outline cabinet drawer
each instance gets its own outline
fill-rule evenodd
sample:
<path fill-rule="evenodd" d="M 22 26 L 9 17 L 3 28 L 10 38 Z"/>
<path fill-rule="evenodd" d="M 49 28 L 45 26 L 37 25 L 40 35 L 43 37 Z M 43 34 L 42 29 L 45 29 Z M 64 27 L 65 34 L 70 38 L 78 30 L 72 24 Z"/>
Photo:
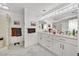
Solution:
<path fill-rule="evenodd" d="M 44 46 L 45 42 L 44 40 L 39 40 L 39 43 Z"/>
<path fill-rule="evenodd" d="M 46 46 L 46 47 L 48 50 L 53 52 L 53 47 L 51 46 Z"/>
<path fill-rule="evenodd" d="M 43 45 L 44 47 L 48 49 L 48 50 L 53 52 L 53 46 L 49 45 L 45 45 L 47 44 Z"/>
<path fill-rule="evenodd" d="M 71 44 L 77 46 L 77 40 L 73 39 L 66 38 L 60 37 L 56 37 L 55 40 L 66 43 Z"/>
<path fill-rule="evenodd" d="M 62 38 L 62 41 L 69 44 L 76 46 L 77 46 L 77 40 L 65 38 Z"/>
<path fill-rule="evenodd" d="M 52 48 L 53 45 L 51 41 L 50 40 L 42 39 L 38 41 L 41 42 L 39 43 L 48 49 Z"/>
<path fill-rule="evenodd" d="M 52 46 L 53 43 L 50 41 L 47 40 L 45 41 L 47 46 Z"/>
<path fill-rule="evenodd" d="M 50 37 L 46 34 L 43 34 L 42 37 L 46 38 Z"/>

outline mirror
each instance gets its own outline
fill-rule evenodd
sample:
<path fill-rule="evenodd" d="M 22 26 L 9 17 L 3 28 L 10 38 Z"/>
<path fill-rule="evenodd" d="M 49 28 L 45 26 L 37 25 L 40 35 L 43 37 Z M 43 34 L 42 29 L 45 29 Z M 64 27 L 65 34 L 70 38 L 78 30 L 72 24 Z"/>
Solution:
<path fill-rule="evenodd" d="M 57 22 L 53 23 L 53 26 L 55 26 L 57 30 L 61 31 L 66 35 L 68 35 L 77 36 L 78 30 L 78 22 L 77 17 L 72 17 L 74 18 L 71 18 Z"/>
<path fill-rule="evenodd" d="M 52 27 L 52 23 L 44 20 L 45 21 L 39 21 L 39 30 L 41 30 L 47 32 L 50 30 L 48 29 Z"/>

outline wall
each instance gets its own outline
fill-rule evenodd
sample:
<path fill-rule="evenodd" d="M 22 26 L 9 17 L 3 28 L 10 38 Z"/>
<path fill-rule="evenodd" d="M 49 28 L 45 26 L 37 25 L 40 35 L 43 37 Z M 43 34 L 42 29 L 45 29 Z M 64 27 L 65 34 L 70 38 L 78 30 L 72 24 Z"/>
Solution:
<path fill-rule="evenodd" d="M 10 10 L 8 11 L 8 10 L 3 10 L 3 9 L 0 9 L 0 13 L 1 13 L 5 15 L 8 14 L 10 18 L 8 22 L 9 22 L 9 25 L 8 26 L 9 26 L 9 31 L 7 31 L 8 35 L 7 36 L 9 37 L 7 38 L 7 45 L 12 44 L 15 42 L 19 41 L 22 42 L 23 41 L 23 35 L 21 37 L 13 37 L 11 36 L 11 29 L 12 27 L 18 27 L 18 28 L 21 27 L 22 28 L 22 34 L 23 34 L 23 14 L 17 13 L 18 12 L 10 11 Z M 16 26 L 14 25 L 14 20 L 19 20 L 20 21 L 20 25 L 18 25 Z M 10 43 L 8 44 L 8 43 Z M 9 35 L 9 36 L 8 35 Z"/>
<path fill-rule="evenodd" d="M 35 21 L 31 19 L 33 18 L 33 19 L 35 18 L 31 15 L 33 15 L 32 10 L 25 8 L 24 11 L 24 17 L 25 21 L 23 22 L 25 22 L 24 31 L 24 35 L 25 43 L 25 47 L 28 47 L 32 45 L 37 44 L 37 26 L 31 26 L 31 21 Z M 28 34 L 27 28 L 28 29 L 29 28 L 36 28 L 36 33 Z M 36 22 L 36 24 L 37 24 L 37 23 Z"/>
<path fill-rule="evenodd" d="M 13 44 L 15 42 L 21 42 L 22 44 L 23 38 L 23 15 L 22 15 L 14 12 L 10 14 L 11 19 L 10 22 L 10 39 L 11 37 L 10 43 Z M 14 37 L 11 36 L 11 28 L 22 28 L 22 36 Z M 14 21 L 20 21 L 20 25 L 14 25 Z"/>

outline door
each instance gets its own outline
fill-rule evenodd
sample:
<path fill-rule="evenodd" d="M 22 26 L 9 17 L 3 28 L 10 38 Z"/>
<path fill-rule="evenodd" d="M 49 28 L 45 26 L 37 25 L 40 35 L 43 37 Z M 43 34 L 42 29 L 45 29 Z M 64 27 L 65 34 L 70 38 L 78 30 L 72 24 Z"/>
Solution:
<path fill-rule="evenodd" d="M 6 16 L 8 15 L 1 15 L 0 13 L 0 37 L 4 38 L 3 39 L 3 43 L 1 44 L 0 45 L 3 45 L 3 47 L 8 47 L 9 43 L 8 40 L 9 42 L 8 38 L 9 40 L 9 21 Z"/>
<path fill-rule="evenodd" d="M 63 47 L 63 56 L 76 56 L 77 55 L 76 51 L 77 53 L 77 47 L 73 45 L 66 43 L 62 43 L 64 44 Z"/>
<path fill-rule="evenodd" d="M 53 45 L 53 51 L 56 55 L 61 56 L 62 54 L 62 46 L 61 42 L 60 42 L 56 40 L 52 41 L 54 42 Z"/>

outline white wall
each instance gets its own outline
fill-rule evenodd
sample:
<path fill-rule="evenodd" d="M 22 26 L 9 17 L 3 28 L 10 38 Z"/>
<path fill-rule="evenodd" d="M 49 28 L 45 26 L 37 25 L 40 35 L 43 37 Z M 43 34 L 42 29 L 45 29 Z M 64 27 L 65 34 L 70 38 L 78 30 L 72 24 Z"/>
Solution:
<path fill-rule="evenodd" d="M 8 14 L 10 18 L 9 23 L 9 28 L 10 26 L 8 34 L 9 34 L 9 36 L 7 42 L 8 40 L 7 44 L 9 41 L 9 44 L 13 44 L 14 42 L 21 41 L 19 42 L 23 41 L 23 35 L 18 37 L 12 37 L 11 34 L 11 28 L 13 27 L 17 27 L 17 28 L 21 27 L 22 29 L 22 35 L 23 33 L 23 14 L 18 13 L 13 11 L 9 11 L 1 9 L 0 8 L 0 13 L 4 14 L 4 15 Z M 15 26 L 14 24 L 14 20 L 19 20 L 20 21 L 20 25 Z"/>
<path fill-rule="evenodd" d="M 11 11 L 10 18 L 11 16 L 10 25 L 10 39 L 11 37 L 10 43 L 18 42 L 22 42 L 23 40 L 23 23 L 24 19 L 23 21 L 23 15 L 13 12 L 13 14 Z M 11 36 L 11 28 L 22 28 L 22 36 L 14 37 Z M 20 25 L 14 25 L 14 21 L 18 21 L 16 20 L 20 21 Z"/>
<path fill-rule="evenodd" d="M 37 26 L 31 26 L 32 16 L 33 18 L 33 19 L 35 18 L 31 15 L 33 15 L 31 10 L 26 8 L 24 10 L 24 17 L 25 21 L 24 32 L 25 46 L 26 47 L 28 47 L 37 43 L 37 29 L 36 29 L 36 33 L 28 34 L 27 29 L 29 28 L 37 28 Z M 33 21 L 34 21 L 34 20 L 33 20 Z"/>

